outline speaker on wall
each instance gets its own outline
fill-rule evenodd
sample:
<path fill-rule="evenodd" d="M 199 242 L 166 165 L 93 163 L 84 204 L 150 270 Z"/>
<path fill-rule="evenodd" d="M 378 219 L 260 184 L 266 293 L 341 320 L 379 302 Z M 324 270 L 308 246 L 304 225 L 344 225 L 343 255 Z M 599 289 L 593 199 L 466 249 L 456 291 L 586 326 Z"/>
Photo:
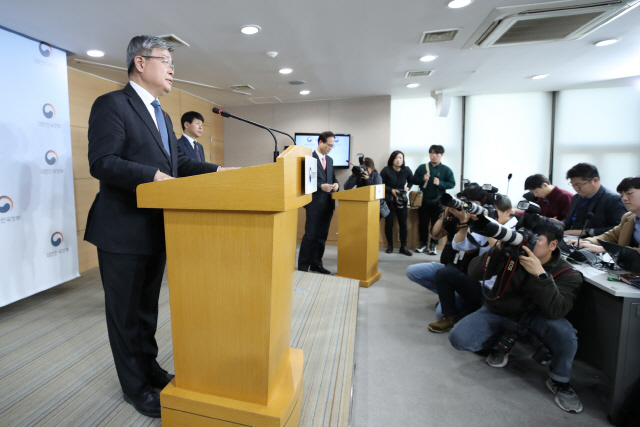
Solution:
<path fill-rule="evenodd" d="M 436 105 L 436 113 L 438 117 L 447 117 L 449 112 L 451 101 L 451 95 L 442 92 L 432 91 L 430 96 L 435 99 Z"/>

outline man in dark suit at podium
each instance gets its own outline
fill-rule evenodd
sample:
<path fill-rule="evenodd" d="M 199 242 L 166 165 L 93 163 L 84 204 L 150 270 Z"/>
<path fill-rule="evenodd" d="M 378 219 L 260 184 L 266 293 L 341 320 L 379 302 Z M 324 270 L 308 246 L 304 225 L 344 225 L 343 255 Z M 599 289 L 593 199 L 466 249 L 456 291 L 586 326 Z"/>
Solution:
<path fill-rule="evenodd" d="M 321 265 L 333 212 L 336 205 L 331 193 L 339 190 L 339 185 L 333 169 L 333 160 L 328 155 L 335 143 L 335 136 L 330 130 L 320 134 L 317 148 L 312 155 L 317 161 L 317 191 L 312 194 L 312 202 L 305 206 L 306 212 L 305 233 L 301 242 L 298 260 L 298 270 L 305 271 L 309 270 L 323 274 L 332 274 Z"/>
<path fill-rule="evenodd" d="M 91 175 L 100 181 L 100 189 L 89 212 L 84 239 L 98 247 L 99 268 L 105 293 L 105 308 L 108 334 L 116 369 L 125 398 L 141 414 L 152 417 L 160 417 L 160 399 L 155 389 L 164 388 L 173 377 L 160 367 L 156 360 L 158 348 L 155 338 L 157 323 L 159 294 L 166 261 L 164 226 L 162 209 L 137 209 L 136 188 L 140 184 L 223 170 L 218 165 L 194 161 L 180 152 L 169 116 L 161 109 L 158 98 L 171 92 L 174 72 L 170 46 L 165 40 L 151 36 L 137 36 L 130 41 L 127 51 L 129 82 L 124 89 L 100 96 L 94 103 L 90 114 L 88 136 L 89 143 L 88 154 Z"/>
<path fill-rule="evenodd" d="M 181 121 L 183 131 L 183 135 L 178 141 L 179 148 L 186 156 L 199 161 L 206 161 L 204 155 L 203 146 L 196 141 L 202 134 L 203 130 L 204 118 L 200 113 L 193 111 L 189 111 L 182 116 Z"/>

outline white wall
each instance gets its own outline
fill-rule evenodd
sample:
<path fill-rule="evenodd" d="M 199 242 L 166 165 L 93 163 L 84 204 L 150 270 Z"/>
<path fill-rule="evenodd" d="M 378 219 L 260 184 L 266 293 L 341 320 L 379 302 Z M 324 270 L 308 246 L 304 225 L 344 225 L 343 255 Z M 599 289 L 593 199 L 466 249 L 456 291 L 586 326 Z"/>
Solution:
<path fill-rule="evenodd" d="M 460 184 L 462 152 L 461 148 L 462 132 L 462 98 L 453 96 L 448 117 L 436 117 L 436 111 L 435 100 L 430 97 L 415 99 L 391 99 L 391 141 L 390 152 L 397 150 L 403 151 L 406 157 L 405 162 L 414 172 L 419 165 L 429 161 L 428 148 L 434 144 L 444 145 L 445 153 L 441 162 L 450 167 L 454 174 L 456 181 L 456 187 L 448 192 L 455 194 L 458 190 Z"/>

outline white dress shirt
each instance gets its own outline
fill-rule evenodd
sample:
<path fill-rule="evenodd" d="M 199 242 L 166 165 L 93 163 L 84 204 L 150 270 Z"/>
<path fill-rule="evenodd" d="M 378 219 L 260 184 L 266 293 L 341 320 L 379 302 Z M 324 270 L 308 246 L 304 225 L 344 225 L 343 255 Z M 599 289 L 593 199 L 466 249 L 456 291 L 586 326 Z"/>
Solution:
<path fill-rule="evenodd" d="M 157 99 L 152 96 L 148 91 L 133 81 L 129 81 L 129 83 L 140 97 L 147 108 L 149 112 L 152 119 L 156 125 L 156 128 L 159 130 L 156 118 L 154 106 L 150 104 Z"/>
<path fill-rule="evenodd" d="M 195 146 L 196 140 L 189 136 L 185 133 L 183 135 L 189 142 L 194 150 L 195 152 L 196 148 Z"/>

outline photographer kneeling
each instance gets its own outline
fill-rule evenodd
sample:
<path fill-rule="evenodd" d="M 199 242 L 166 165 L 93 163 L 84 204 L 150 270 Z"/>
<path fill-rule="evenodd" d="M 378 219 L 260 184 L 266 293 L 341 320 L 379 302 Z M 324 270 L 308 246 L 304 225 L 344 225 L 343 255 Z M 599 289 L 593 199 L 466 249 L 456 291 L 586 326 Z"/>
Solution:
<path fill-rule="evenodd" d="M 551 352 L 550 370 L 546 385 L 555 395 L 555 401 L 562 410 L 575 413 L 582 411 L 583 406 L 569 383 L 573 359 L 577 350 L 577 333 L 570 323 L 564 318 L 571 309 L 582 282 L 582 275 L 561 257 L 557 244 L 563 237 L 563 228 L 545 217 L 537 217 L 530 234 L 524 237 L 524 244 L 516 248 L 525 250 L 516 259 L 513 254 L 516 247 L 501 242 L 484 256 L 475 258 L 469 266 L 469 275 L 478 280 L 496 275 L 500 277 L 486 297 L 484 306 L 477 311 L 467 316 L 455 325 L 448 338 L 455 349 L 465 351 L 493 350 L 486 360 L 491 367 L 505 367 L 508 360 L 508 352 L 498 348 L 496 344 L 505 330 L 505 321 L 517 322 L 519 327 L 529 329 Z M 532 251 L 524 245 L 535 240 L 537 234 L 537 241 Z M 532 305 L 537 311 L 531 310 Z"/>
<path fill-rule="evenodd" d="M 360 166 L 354 166 L 352 170 L 352 175 L 347 180 L 344 185 L 344 189 L 347 190 L 357 187 L 361 187 L 374 185 L 383 184 L 382 178 L 375 168 L 374 162 L 370 157 L 365 157 Z"/>

